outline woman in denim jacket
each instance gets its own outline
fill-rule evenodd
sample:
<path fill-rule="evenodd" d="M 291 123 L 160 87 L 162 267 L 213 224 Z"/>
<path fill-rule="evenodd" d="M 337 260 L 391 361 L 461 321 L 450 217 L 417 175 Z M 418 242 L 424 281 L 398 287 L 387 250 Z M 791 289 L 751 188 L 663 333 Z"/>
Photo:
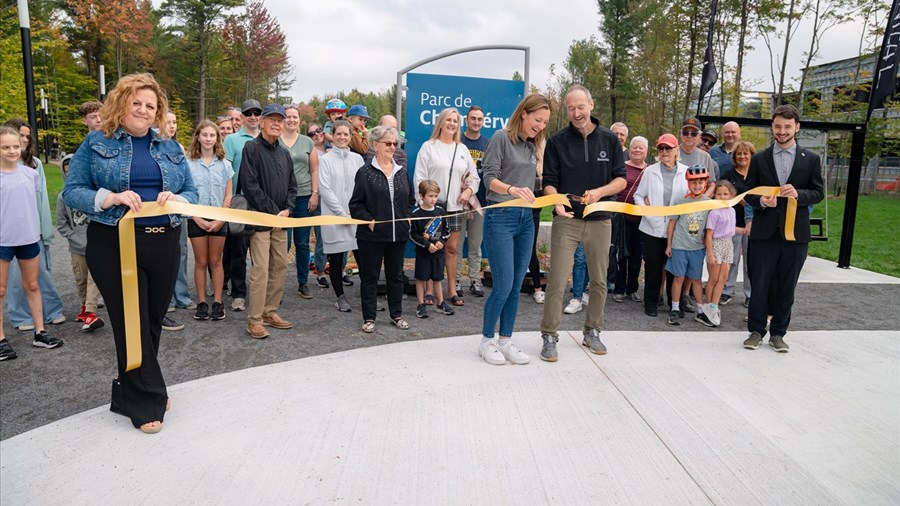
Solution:
<path fill-rule="evenodd" d="M 135 228 L 142 355 L 142 367 L 126 373 L 125 323 L 120 254 L 117 225 L 127 210 L 139 211 L 143 202 L 154 201 L 163 206 L 167 201 L 198 203 L 198 193 L 193 183 L 186 158 L 178 143 L 161 135 L 168 110 L 168 100 L 151 74 L 133 74 L 120 79 L 101 110 L 102 129 L 88 135 L 72 159 L 63 197 L 69 207 L 84 212 L 90 220 L 86 257 L 89 269 L 106 303 L 116 345 L 119 378 L 114 383 L 111 410 L 129 417 L 135 427 L 146 433 L 160 432 L 168 401 L 166 387 L 157 358 L 162 319 L 172 296 L 179 268 L 181 219 L 177 214 L 135 219 Z"/>

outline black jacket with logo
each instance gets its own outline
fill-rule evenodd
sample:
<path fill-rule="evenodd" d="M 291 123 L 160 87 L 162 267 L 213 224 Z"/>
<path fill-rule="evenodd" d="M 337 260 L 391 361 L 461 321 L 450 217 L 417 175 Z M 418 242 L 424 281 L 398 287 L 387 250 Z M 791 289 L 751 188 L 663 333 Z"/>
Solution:
<path fill-rule="evenodd" d="M 599 121 L 591 116 L 591 121 L 596 127 L 586 138 L 571 124 L 555 134 L 548 140 L 543 157 L 543 187 L 552 186 L 560 193 L 582 196 L 586 191 L 606 185 L 616 178 L 626 178 L 624 154 L 618 139 L 612 131 L 599 125 Z M 596 220 L 610 219 L 613 214 L 606 212 L 597 212 L 583 218 L 584 204 L 573 202 L 573 210 L 577 219 Z M 618 194 L 612 194 L 600 200 L 607 201 L 616 201 Z"/>

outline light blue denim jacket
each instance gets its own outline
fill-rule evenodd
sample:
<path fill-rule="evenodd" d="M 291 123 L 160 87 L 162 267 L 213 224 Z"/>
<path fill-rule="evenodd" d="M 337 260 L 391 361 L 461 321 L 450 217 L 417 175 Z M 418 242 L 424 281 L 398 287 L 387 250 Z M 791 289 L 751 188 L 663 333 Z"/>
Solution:
<path fill-rule="evenodd" d="M 132 137 L 119 127 L 109 139 L 100 131 L 90 133 L 82 143 L 71 160 L 62 198 L 70 208 L 82 211 L 92 220 L 111 226 L 116 225 L 129 208 L 121 205 L 102 210 L 101 205 L 109 194 L 121 192 L 130 188 L 130 176 L 132 157 Z M 181 202 L 197 204 L 198 194 L 192 179 L 187 159 L 180 146 L 176 141 L 160 138 L 157 132 L 151 129 L 150 154 L 160 166 L 163 182 L 163 191 L 171 191 Z M 172 228 L 181 224 L 181 217 L 172 213 L 169 217 Z"/>

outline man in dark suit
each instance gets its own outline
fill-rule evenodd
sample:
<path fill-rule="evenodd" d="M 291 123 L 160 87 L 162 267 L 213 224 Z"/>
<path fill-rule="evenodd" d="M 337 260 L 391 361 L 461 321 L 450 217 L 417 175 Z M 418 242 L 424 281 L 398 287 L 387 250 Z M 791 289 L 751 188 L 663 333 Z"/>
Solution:
<path fill-rule="evenodd" d="M 783 105 L 776 108 L 773 115 L 772 130 L 775 144 L 752 157 L 746 181 L 749 188 L 760 186 L 780 186 L 780 197 L 793 197 L 798 201 L 793 233 L 796 240 L 790 241 L 785 238 L 785 221 L 788 202 L 786 198 L 750 196 L 746 199 L 753 207 L 754 212 L 748 250 L 748 267 L 753 293 L 750 301 L 748 325 L 750 335 L 743 343 L 744 348 L 757 350 L 766 333 L 767 314 L 773 314 L 769 327 L 769 344 L 778 352 L 789 352 L 789 346 L 783 340 L 790 322 L 795 289 L 806 256 L 810 239 L 809 207 L 824 199 L 820 156 L 797 145 L 795 138 L 800 128 L 799 111 L 792 105 Z"/>

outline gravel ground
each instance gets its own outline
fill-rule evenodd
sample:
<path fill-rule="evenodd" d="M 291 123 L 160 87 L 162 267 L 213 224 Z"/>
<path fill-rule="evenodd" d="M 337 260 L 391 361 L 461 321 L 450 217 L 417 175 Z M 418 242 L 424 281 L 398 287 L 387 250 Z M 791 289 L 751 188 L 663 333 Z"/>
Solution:
<path fill-rule="evenodd" d="M 264 340 L 252 340 L 246 332 L 246 313 L 227 312 L 227 319 L 220 322 L 192 320 L 193 311 L 182 310 L 169 314 L 186 325 L 185 330 L 163 333 L 159 360 L 169 385 L 241 369 L 357 348 L 407 341 L 480 333 L 484 299 L 466 295 L 466 303 L 453 317 L 432 312 L 428 319 L 415 319 L 415 298 L 404 299 L 404 313 L 412 328 L 406 332 L 389 325 L 386 313 L 379 313 L 375 334 L 362 333 L 358 285 L 345 289 L 354 309 L 350 314 L 336 311 L 332 290 L 312 287 L 314 299 L 302 300 L 296 292 L 295 269 L 288 270 L 286 291 L 280 315 L 296 324 L 292 330 L 270 330 L 271 336 Z M 48 328 L 53 334 L 66 340 L 64 346 L 53 351 L 30 347 L 30 333 L 4 328 L 20 358 L 0 364 L 0 439 L 5 439 L 45 424 L 108 403 L 111 378 L 116 374 L 114 346 L 109 325 L 91 334 L 80 332 L 80 324 L 72 321 L 78 309 L 70 302 L 65 309 L 69 322 Z M 900 298 L 900 285 L 801 284 L 797 291 L 791 330 L 898 330 L 897 303 Z M 606 306 L 606 330 L 657 331 L 661 333 L 691 329 L 700 332 L 745 331 L 745 309 L 737 302 L 723 308 L 723 324 L 715 330 L 686 319 L 681 327 L 668 326 L 662 313 L 656 319 L 643 315 L 642 304 L 632 302 L 616 303 L 608 299 Z M 64 239 L 57 237 L 51 249 L 56 284 L 64 301 L 78 301 Z M 527 294 L 520 297 L 516 331 L 538 331 L 542 310 Z M 561 329 L 581 329 L 584 312 L 562 317 Z M 472 358 L 476 360 L 477 339 L 472 341 Z"/>

